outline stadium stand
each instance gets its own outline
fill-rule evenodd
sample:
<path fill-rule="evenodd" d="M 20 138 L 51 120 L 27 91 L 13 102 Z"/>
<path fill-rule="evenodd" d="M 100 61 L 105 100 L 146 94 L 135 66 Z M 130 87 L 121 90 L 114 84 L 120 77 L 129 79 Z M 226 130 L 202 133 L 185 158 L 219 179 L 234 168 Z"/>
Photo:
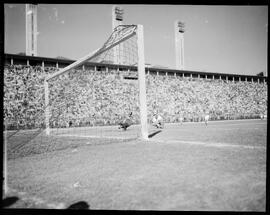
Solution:
<path fill-rule="evenodd" d="M 266 116 L 267 108 L 267 85 L 264 83 L 254 82 L 217 80 L 192 78 L 187 77 L 146 74 L 148 119 L 151 119 L 155 111 L 162 115 L 165 122 L 179 122 L 180 115 L 184 117 L 184 121 L 202 121 L 204 115 L 207 111 L 210 116 L 210 120 L 259 118 L 262 113 Z M 64 99 L 52 109 L 52 117 L 50 122 L 52 127 L 59 126 L 57 127 L 96 125 L 115 125 L 132 111 L 135 124 L 139 122 L 138 93 L 137 80 L 125 80 L 123 77 L 127 71 L 120 71 L 112 70 L 106 71 L 80 70 L 76 70 L 73 76 L 69 76 L 68 79 L 75 79 L 66 86 L 67 92 Z M 58 69 L 54 67 L 47 67 L 20 65 L 6 65 L 4 69 L 4 115 L 7 129 L 27 128 L 28 129 L 41 127 L 44 123 L 44 88 L 43 83 L 45 75 L 56 72 Z M 61 95 L 60 89 L 63 79 L 59 78 L 52 83 L 51 90 L 52 94 Z"/>

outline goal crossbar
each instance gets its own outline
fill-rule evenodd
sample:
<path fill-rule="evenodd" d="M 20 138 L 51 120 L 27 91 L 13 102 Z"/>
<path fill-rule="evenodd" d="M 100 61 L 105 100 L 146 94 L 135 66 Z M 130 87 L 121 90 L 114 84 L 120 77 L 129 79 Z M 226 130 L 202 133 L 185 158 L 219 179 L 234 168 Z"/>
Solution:
<path fill-rule="evenodd" d="M 92 52 L 78 60 L 68 66 L 49 76 L 45 78 L 45 81 L 47 81 L 60 75 L 72 69 L 81 65 L 85 62 L 90 60 L 112 48 L 116 46 L 126 40 L 127 40 L 136 34 L 136 31 L 135 33 L 137 26 L 135 25 L 131 25 L 129 30 L 125 32 L 124 33 L 124 34 L 120 39 L 115 42 L 112 43 L 113 39 L 117 36 L 116 33 L 117 32 L 118 32 L 120 27 L 124 27 L 127 25 L 121 25 L 114 29 L 114 31 L 108 40 L 106 41 L 102 47 Z"/>

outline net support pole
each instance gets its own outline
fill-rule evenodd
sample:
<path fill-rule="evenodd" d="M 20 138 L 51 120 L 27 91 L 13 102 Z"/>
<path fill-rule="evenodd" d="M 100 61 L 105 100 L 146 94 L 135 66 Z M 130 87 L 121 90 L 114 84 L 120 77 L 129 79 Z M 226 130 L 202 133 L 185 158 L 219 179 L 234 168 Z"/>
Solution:
<path fill-rule="evenodd" d="M 6 196 L 8 191 L 7 174 L 7 130 L 8 132 L 7 127 L 7 119 L 5 119 L 5 129 L 4 142 L 3 147 L 4 145 L 3 153 L 4 151 L 3 170 L 4 173 L 3 178 L 3 192 L 5 198 Z"/>
<path fill-rule="evenodd" d="M 148 133 L 147 116 L 147 112 L 146 93 L 145 72 L 145 67 L 144 48 L 143 25 L 139 25 L 138 24 L 137 29 L 137 34 L 138 54 L 138 71 L 139 91 L 139 97 L 140 111 L 141 131 L 142 139 L 144 140 L 148 140 Z"/>
<path fill-rule="evenodd" d="M 46 135 L 49 135 L 50 134 L 49 119 L 49 93 L 48 82 L 45 78 L 44 82 L 45 98 L 45 123 L 46 131 Z"/>

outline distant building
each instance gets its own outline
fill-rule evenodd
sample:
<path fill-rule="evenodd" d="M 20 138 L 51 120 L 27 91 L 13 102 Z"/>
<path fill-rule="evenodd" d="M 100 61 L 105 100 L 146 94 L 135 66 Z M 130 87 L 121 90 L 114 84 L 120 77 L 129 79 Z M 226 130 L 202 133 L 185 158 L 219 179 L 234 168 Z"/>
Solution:
<path fill-rule="evenodd" d="M 265 76 L 264 73 L 264 71 L 263 71 L 259 73 L 258 72 L 257 76 Z"/>
<path fill-rule="evenodd" d="M 70 60 L 71 60 L 71 59 L 61 56 L 57 56 L 56 59 L 57 59 Z"/>
<path fill-rule="evenodd" d="M 21 55 L 25 56 L 27 54 L 24 52 L 20 52 L 18 53 L 17 54 L 17 55 Z"/>
<path fill-rule="evenodd" d="M 109 60 L 103 60 L 99 63 L 109 64 L 113 64 L 113 61 Z"/>
<path fill-rule="evenodd" d="M 154 65 L 150 67 L 153 68 L 157 68 L 164 69 L 168 69 L 168 67 L 160 65 Z"/>

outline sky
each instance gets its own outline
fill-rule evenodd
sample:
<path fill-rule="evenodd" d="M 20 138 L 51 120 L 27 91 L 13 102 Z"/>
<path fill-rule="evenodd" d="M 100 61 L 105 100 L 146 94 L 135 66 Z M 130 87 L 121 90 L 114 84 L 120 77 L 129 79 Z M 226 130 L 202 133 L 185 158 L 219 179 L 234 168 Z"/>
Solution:
<path fill-rule="evenodd" d="M 251 75 L 255 75 L 260 72 L 267 70 L 268 27 L 268 6 L 227 6 L 181 5 L 137 5 L 121 5 L 124 10 L 124 24 L 140 24 L 144 26 L 144 36 L 145 62 L 154 65 L 164 66 L 173 69 L 175 68 L 175 52 L 174 23 L 176 19 L 185 22 L 184 45 L 185 70 Z M 102 46 L 112 32 L 112 4 L 71 4 L 38 4 L 37 20 L 38 30 L 38 56 L 45 57 L 53 57 L 62 56 L 74 60 L 78 59 Z M 25 4 L 5 4 L 5 53 L 16 54 L 25 51 Z"/>

